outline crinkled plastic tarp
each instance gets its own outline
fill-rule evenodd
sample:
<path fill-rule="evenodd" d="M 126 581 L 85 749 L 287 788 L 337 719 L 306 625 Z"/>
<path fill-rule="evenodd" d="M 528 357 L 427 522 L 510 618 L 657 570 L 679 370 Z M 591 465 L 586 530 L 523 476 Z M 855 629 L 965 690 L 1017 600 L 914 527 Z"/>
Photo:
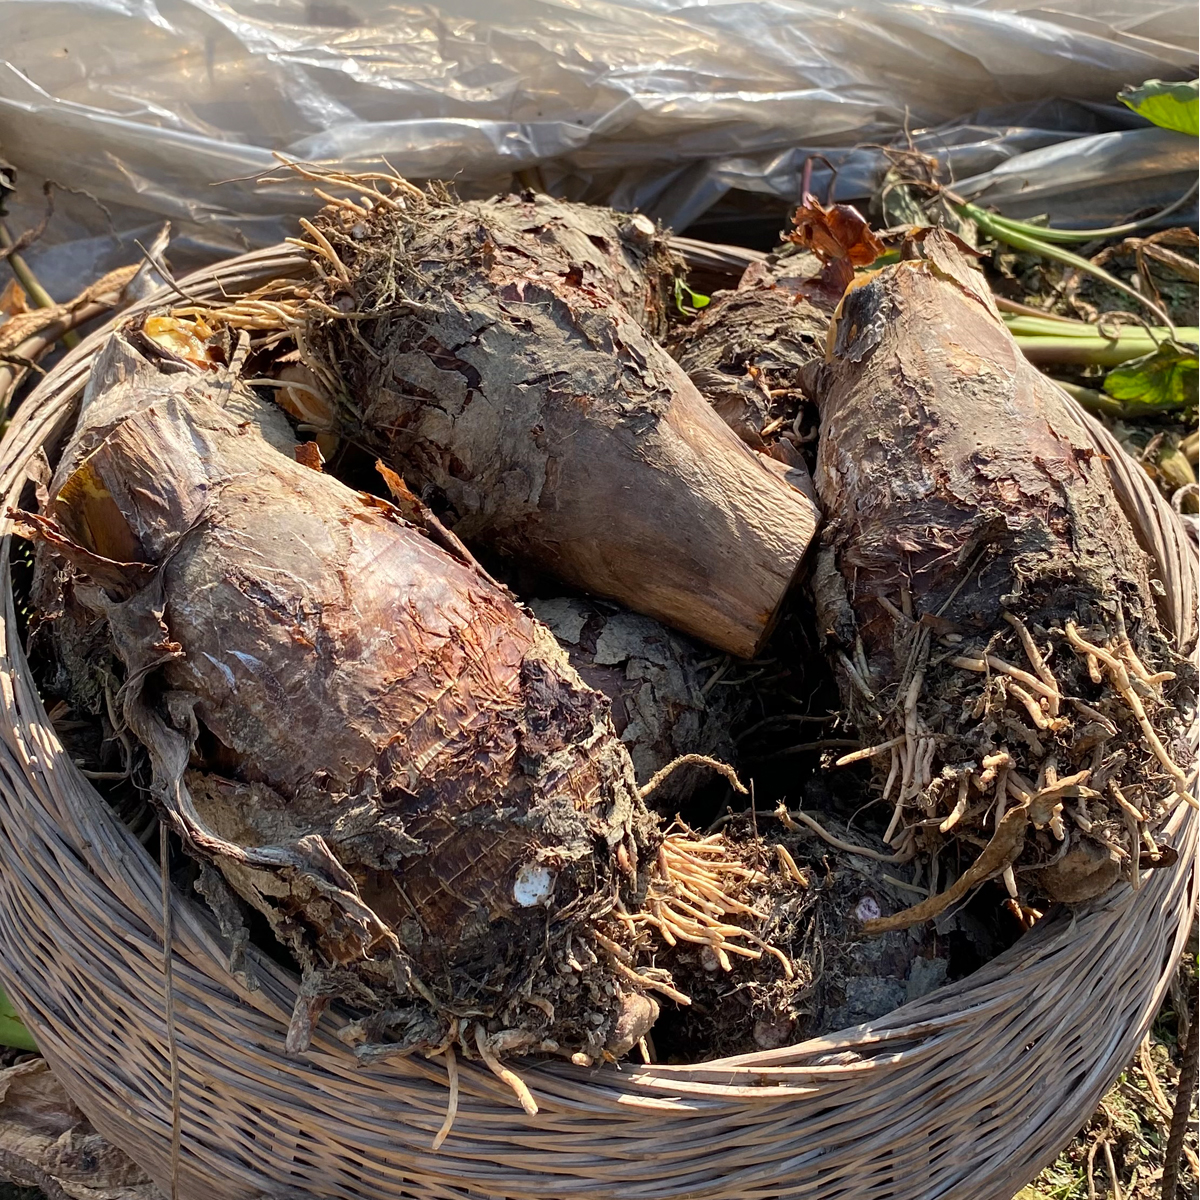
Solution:
<path fill-rule="evenodd" d="M 0 151 L 20 168 L 24 194 L 12 221 L 38 214 L 37 185 L 46 178 L 86 191 L 108 210 L 79 195 L 60 195 L 55 221 L 32 257 L 49 273 L 103 266 L 113 255 L 112 229 L 141 237 L 167 217 L 176 225 L 175 252 L 197 261 L 279 239 L 312 201 L 296 182 L 263 189 L 252 178 L 273 165 L 271 150 L 307 160 L 387 161 L 411 178 L 451 177 L 472 194 L 509 186 L 513 172 L 537 166 L 548 187 L 562 195 L 644 209 L 681 229 L 733 188 L 795 199 L 802 162 L 812 150 L 840 150 L 839 195 L 863 195 L 882 170 L 880 152 L 847 147 L 890 142 L 907 127 L 924 147 L 951 161 L 957 177 L 1005 168 L 1003 185 L 978 184 L 989 201 L 1006 202 L 1032 188 L 1047 202 L 1065 193 L 1022 178 L 1019 154 L 1086 133 L 1109 138 L 1076 169 L 1076 186 L 1090 184 L 1124 153 L 1120 122 L 1083 130 L 1043 117 L 963 121 L 982 107 L 1016 112 L 1048 97 L 1104 105 L 1124 83 L 1195 73 L 1196 15 L 1191 0 L 1062 0 L 1051 9 L 1017 0 L 835 3 L 829 0 L 687 3 L 665 0 L 449 0 L 434 7 L 364 0 L 10 0 L 0 12 Z M 1144 194 L 1168 195 L 1181 168 L 1142 138 L 1135 164 Z"/>
<path fill-rule="evenodd" d="M 1150 128 L 1124 106 L 1057 101 L 978 112 L 973 117 L 896 138 L 892 150 L 910 147 L 941 162 L 941 177 L 952 183 L 956 192 L 1019 218 L 1047 213 L 1058 223 L 1098 226 L 1115 224 L 1139 209 L 1166 205 L 1181 196 L 1195 180 L 1199 158 L 1196 141 L 1170 131 Z M 690 175 L 679 171 L 661 193 L 667 211 L 688 225 L 732 189 L 798 200 L 805 160 L 819 152 L 828 164 L 815 161 L 810 186 L 818 195 L 856 201 L 874 194 L 893 159 L 876 145 L 841 150 L 797 145 L 770 155 L 733 157 L 705 162 Z M 641 196 L 644 207 L 660 216 L 657 197 Z"/>

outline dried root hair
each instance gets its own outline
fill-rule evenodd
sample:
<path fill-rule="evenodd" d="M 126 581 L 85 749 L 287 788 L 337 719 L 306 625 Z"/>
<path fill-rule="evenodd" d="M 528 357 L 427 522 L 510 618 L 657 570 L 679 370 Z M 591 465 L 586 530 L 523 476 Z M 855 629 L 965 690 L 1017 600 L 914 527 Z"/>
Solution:
<path fill-rule="evenodd" d="M 946 653 L 939 662 L 967 674 L 985 676 L 984 692 L 974 701 L 976 719 L 1000 712 L 1005 741 L 969 760 L 947 764 L 935 775 L 933 759 L 948 737 L 930 730 L 921 719 L 921 703 L 932 658 L 932 633 L 893 605 L 883 605 L 910 633 L 894 714 L 875 711 L 877 728 L 902 722 L 900 733 L 839 759 L 839 765 L 887 756 L 888 768 L 881 798 L 894 804 L 884 840 L 911 856 L 916 837 L 927 850 L 940 838 L 955 837 L 978 846 L 992 866 L 988 872 L 968 871 L 974 885 L 999 876 L 1019 912 L 1035 911 L 1019 903 L 1018 873 L 1052 867 L 1068 853 L 1072 828 L 1108 849 L 1132 887 L 1140 886 L 1144 850 L 1152 866 L 1171 861 L 1153 836 L 1180 803 L 1197 807 L 1193 782 L 1168 749 L 1181 724 L 1163 688 L 1177 677 L 1174 671 L 1151 671 L 1134 648 L 1119 608 L 1109 630 L 1083 632 L 1073 620 L 1050 632 L 1060 646 L 1070 651 L 1102 694 L 1089 702 L 1070 693 L 1068 661 L 1056 674 L 1026 623 L 1013 612 L 1003 613 L 1024 665 L 994 652 L 995 637 L 984 650 Z M 1015 805 L 1023 809 L 1033 830 L 1046 830 L 1058 846 L 1048 861 L 1019 864 L 1026 842 L 999 831 Z M 936 917 L 966 892 L 957 886 L 886 920 L 889 929 Z M 1090 749 L 1087 764 L 1060 775 L 1059 756 L 1086 744 Z M 978 832 L 989 826 L 994 831 L 987 841 Z M 1153 779 L 1157 774 L 1160 795 L 1154 796 Z"/>

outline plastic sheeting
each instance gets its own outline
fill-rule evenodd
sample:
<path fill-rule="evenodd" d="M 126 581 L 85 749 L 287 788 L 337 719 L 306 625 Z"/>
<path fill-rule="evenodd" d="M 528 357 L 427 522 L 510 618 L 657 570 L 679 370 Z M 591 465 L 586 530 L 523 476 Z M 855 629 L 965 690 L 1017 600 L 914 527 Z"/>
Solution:
<path fill-rule="evenodd" d="M 1116 223 L 1131 211 L 1171 203 L 1195 180 L 1198 158 L 1196 143 L 1175 133 L 1152 128 L 1123 106 L 1056 101 L 1005 109 L 984 110 L 969 118 L 896 138 L 892 150 L 908 146 L 940 162 L 940 178 L 952 183 L 956 192 L 1018 217 L 1049 213 L 1059 223 L 1101 226 Z M 717 158 L 670 179 L 656 195 L 640 195 L 642 208 L 684 228 L 730 191 L 756 192 L 798 202 L 803 167 L 811 155 L 821 154 L 829 164 L 814 160 L 810 186 L 817 194 L 851 202 L 873 196 L 890 164 L 888 152 L 874 145 L 841 150 L 802 144 L 770 155 Z"/>
<path fill-rule="evenodd" d="M 957 192 L 1019 218 L 1050 212 L 1059 222 L 1083 225 L 1115 223 L 1132 211 L 1167 203 L 1181 195 L 1197 180 L 1197 149 L 1195 141 L 1168 130 L 1152 128 L 1102 134 L 1054 144 L 1017 156 L 990 171 L 958 182 Z"/>
<path fill-rule="evenodd" d="M 272 149 L 301 159 L 386 160 L 411 178 L 453 177 L 467 193 L 509 186 L 513 172 L 536 166 L 557 194 L 644 209 L 681 228 L 733 188 L 795 198 L 801 162 L 812 151 L 891 141 L 906 128 L 953 164 L 958 178 L 1005 166 L 1005 179 L 986 198 L 1007 198 L 1021 175 L 1017 151 L 1039 151 L 1076 133 L 1046 113 L 995 123 L 961 120 L 981 108 L 1032 104 L 1051 96 L 1104 104 L 1123 83 L 1195 73 L 1195 8 L 1175 0 L 1059 0 L 1052 9 L 1026 1 L 765 0 L 684 4 L 671 0 L 450 0 L 435 7 L 369 0 L 10 0 L 0 11 L 0 151 L 22 171 L 24 206 L 12 223 L 37 213 L 37 184 L 46 177 L 91 194 L 59 195 L 59 212 L 33 257 L 49 273 L 104 265 L 114 252 L 113 230 L 142 238 L 166 217 L 180 236 L 172 252 L 194 261 L 277 240 L 312 203 L 295 182 L 264 189 L 253 178 L 273 165 Z M 876 150 L 842 156 L 838 192 L 861 192 L 882 161 Z M 1151 154 L 1138 170 L 1146 177 L 1171 175 Z"/>

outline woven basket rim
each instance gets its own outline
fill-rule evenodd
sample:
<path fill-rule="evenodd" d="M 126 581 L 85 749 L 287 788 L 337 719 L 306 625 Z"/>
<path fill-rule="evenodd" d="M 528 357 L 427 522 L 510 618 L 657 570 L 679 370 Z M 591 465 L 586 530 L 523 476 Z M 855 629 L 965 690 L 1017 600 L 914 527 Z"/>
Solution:
<path fill-rule="evenodd" d="M 569 1196 L 754 1197 L 776 1195 L 781 1172 L 807 1170 L 804 1153 L 774 1153 L 790 1127 L 782 1111 L 810 1097 L 849 1095 L 871 1071 L 934 1071 L 941 1088 L 950 1086 L 940 1054 L 969 1031 L 1004 1024 L 1036 975 L 1045 996 L 1063 988 L 1052 968 L 1083 936 L 1128 937 L 1126 910 L 1156 914 L 1164 958 L 1146 970 L 1133 1012 L 1121 1011 L 1122 1031 L 1041 1126 L 1057 1132 L 1083 1102 L 1085 1114 L 1125 1061 L 1122 1048 L 1148 1025 L 1186 939 L 1184 915 L 1195 907 L 1195 814 L 1181 808 L 1169 828 L 1185 864 L 1132 896 L 1123 888 L 1074 913 L 1054 912 L 1012 947 L 971 975 L 870 1023 L 787 1047 L 702 1063 L 591 1071 L 560 1062 L 529 1062 L 521 1071 L 544 1105 L 546 1117 L 522 1120 L 504 1086 L 475 1064 L 462 1063 L 464 1108 L 441 1155 L 428 1152 L 428 1133 L 440 1124 L 445 1104 L 445 1068 L 419 1059 L 359 1069 L 332 1033 L 338 1018 L 324 1021 L 307 1058 L 289 1061 L 281 1054 L 298 979 L 257 951 L 250 954 L 259 987 L 252 991 L 223 966 L 228 954 L 208 913 L 179 893 L 172 895 L 173 954 L 189 967 L 177 970 L 176 985 L 187 1013 L 238 1013 L 228 1044 L 264 1062 L 261 1109 L 312 1086 L 309 1077 L 374 1100 L 394 1090 L 427 1149 L 420 1152 L 412 1138 L 396 1180 L 359 1193 L 324 1183 L 311 1195 L 473 1195 L 479 1186 L 486 1195 L 561 1200 Z M 160 914 L 158 869 L 57 744 L 18 641 L 8 561 L 10 536 L 3 541 L 4 606 L 0 630 L 5 725 L 0 766 L 0 822 L 15 845 L 25 820 L 64 876 L 60 896 L 93 907 L 114 925 L 112 933 L 86 927 L 108 942 L 98 960 L 120 962 L 107 986 L 119 997 L 136 985 L 161 992 L 149 914 Z M 0 860 L 18 882 L 0 887 L 0 947 L 5 983 L 55 1068 L 97 1126 L 162 1181 L 170 1176 L 169 1130 L 161 1115 L 132 1119 L 130 1097 L 107 1095 L 89 1077 L 90 1062 L 64 1014 L 43 998 L 22 954 L 18 911 L 38 908 L 37 859 L 34 853 Z M 17 502 L 33 458 L 65 433 L 94 355 L 113 327 L 169 298 L 166 289 L 128 309 L 65 356 L 21 405 L 0 447 L 0 484 L 10 505 Z M 1103 426 L 1080 413 L 1113 465 L 1116 486 L 1164 580 L 1166 615 L 1188 651 L 1195 643 L 1195 564 L 1181 522 Z M 243 255 L 187 277 L 179 286 L 189 294 L 234 292 L 305 269 L 307 258 L 286 244 Z M 580 1113 L 629 1139 L 629 1122 L 659 1122 L 663 1136 L 632 1140 L 679 1164 L 672 1189 L 632 1161 L 625 1177 L 589 1140 Z M 187 1153 L 188 1196 L 224 1186 L 224 1195 L 270 1194 L 258 1172 L 246 1165 L 244 1146 L 218 1171 L 222 1150 L 196 1144 Z M 738 1143 L 725 1178 L 683 1169 L 690 1156 L 723 1137 Z M 377 1143 L 388 1132 L 363 1115 L 353 1129 L 357 1159 L 380 1171 L 389 1157 Z M 1020 1149 L 992 1173 L 996 1179 L 1032 1174 L 1057 1151 L 1057 1141 Z M 529 1168 L 480 1167 L 507 1136 L 528 1149 Z M 971 1177 L 969 1163 L 938 1194 L 1009 1199 L 999 1191 L 953 1191 Z M 861 1155 L 880 1153 L 866 1119 L 856 1145 Z M 853 1192 L 872 1197 L 928 1194 L 915 1190 Z M 749 1161 L 769 1146 L 770 1175 Z M 145 1091 L 164 1098 L 162 1071 Z M 541 1146 L 571 1135 L 570 1150 Z M 205 1061 L 205 1068 L 220 1080 L 222 1064 Z M 574 1162 L 590 1154 L 604 1169 Z M 322 1167 L 321 1179 L 340 1177 L 336 1169 Z M 272 1094 L 270 1076 L 284 1079 Z M 692 1131 L 672 1139 L 667 1129 Z M 912 1097 L 892 1096 L 893 1107 Z"/>

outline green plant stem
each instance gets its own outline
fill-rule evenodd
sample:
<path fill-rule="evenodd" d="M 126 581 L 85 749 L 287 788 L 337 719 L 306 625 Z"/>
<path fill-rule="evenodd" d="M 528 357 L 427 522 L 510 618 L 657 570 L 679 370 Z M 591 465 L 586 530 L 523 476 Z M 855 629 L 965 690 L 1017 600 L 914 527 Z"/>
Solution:
<path fill-rule="evenodd" d="M 1062 318 L 1044 318 L 1039 316 L 1011 315 L 1004 318 L 1006 325 L 1015 336 L 1044 336 L 1091 339 L 1099 338 L 1105 341 L 1118 341 L 1133 338 L 1162 341 L 1170 339 L 1180 342 L 1195 344 L 1200 336 L 1200 330 L 1196 327 L 1177 327 L 1173 330 L 1158 326 L 1121 325 L 1111 335 L 1099 324 Z"/>
<path fill-rule="evenodd" d="M 6 258 L 14 275 L 35 307 L 43 308 L 54 306 L 55 302 L 39 281 L 21 255 L 11 251 Z M 0 249 L 10 252 L 14 242 L 5 224 L 0 220 Z"/>
<path fill-rule="evenodd" d="M 964 202 L 952 205 L 961 215 L 972 220 L 983 234 L 1025 252 L 1056 261 L 1092 276 L 1135 300 L 1154 314 L 1163 325 L 1174 328 L 1169 316 L 1157 305 L 1135 289 L 1083 257 L 1029 234 L 1026 226 L 1017 231 L 979 207 Z"/>
<path fill-rule="evenodd" d="M 1160 343 L 1146 333 L 1124 332 L 1119 339 L 1107 339 L 1097 335 L 1087 337 L 1080 335 L 1059 336 L 1037 335 L 1016 335 L 1016 341 L 1026 358 L 1037 365 L 1062 364 L 1086 366 L 1112 367 L 1154 352 Z M 1193 329 L 1177 330 L 1181 341 L 1194 342 L 1197 331 Z"/>
<path fill-rule="evenodd" d="M 1125 408 L 1122 402 L 1099 391 L 1061 380 L 1053 380 L 1057 385 L 1089 412 L 1113 418 L 1119 418 L 1125 415 Z"/>
<path fill-rule="evenodd" d="M 1028 315 L 1005 316 L 1005 324 L 1011 333 L 1018 337 L 1057 337 L 1093 339 L 1104 336 L 1096 325 L 1081 321 Z M 1125 332 L 1125 328 L 1121 328 L 1117 337 L 1111 340 L 1119 340 L 1119 336 Z M 1136 327 L 1139 333 L 1145 332 L 1141 327 Z"/>
<path fill-rule="evenodd" d="M 1071 318 L 1066 317 L 1050 312 L 1045 312 L 1029 305 L 1014 301 L 999 295 L 994 294 L 994 299 L 999 310 L 1005 314 L 1026 316 L 1055 322 L 1078 323 Z"/>
<path fill-rule="evenodd" d="M 1155 223 L 1180 208 L 1196 195 L 1199 183 L 1194 183 L 1180 198 L 1156 213 L 1140 220 L 1106 228 L 1073 230 L 1045 227 L 993 214 L 986 214 L 994 224 L 1031 236 L 1042 242 L 1071 243 L 1085 243 L 1096 240 L 1105 240 L 1130 234 Z M 965 207 L 975 210 L 977 206 L 966 204 Z M 970 219 L 976 219 L 972 210 Z"/>

